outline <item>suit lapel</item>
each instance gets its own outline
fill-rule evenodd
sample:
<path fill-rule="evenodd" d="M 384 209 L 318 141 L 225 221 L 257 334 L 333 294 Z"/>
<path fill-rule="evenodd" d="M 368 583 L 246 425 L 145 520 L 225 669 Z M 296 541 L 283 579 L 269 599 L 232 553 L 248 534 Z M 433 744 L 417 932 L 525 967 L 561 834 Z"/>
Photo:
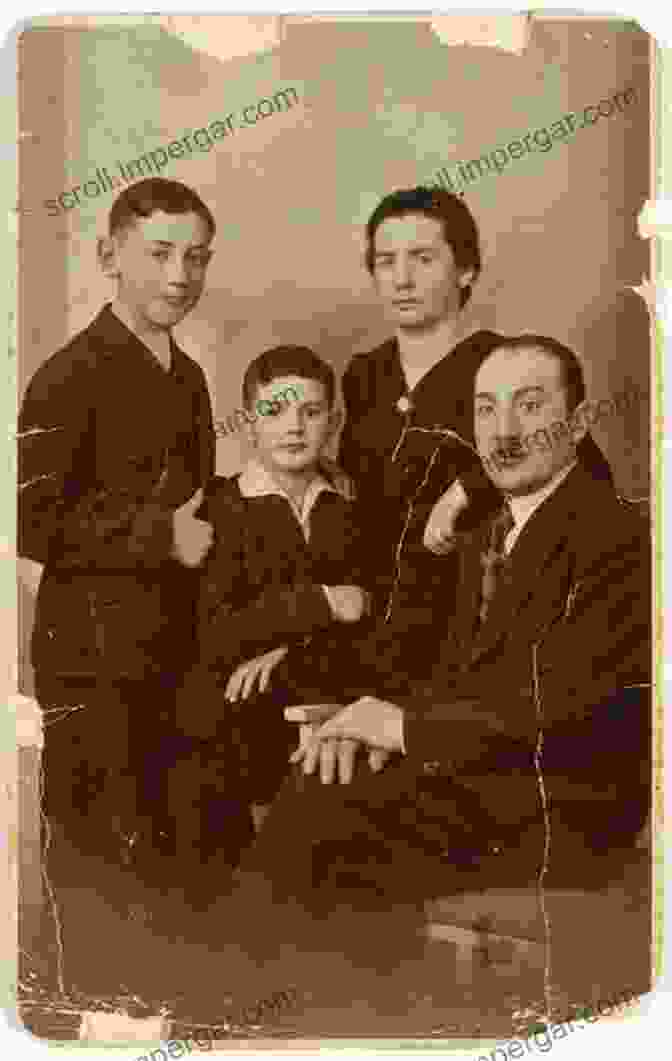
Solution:
<path fill-rule="evenodd" d="M 525 525 L 510 555 L 510 567 L 505 581 L 499 586 L 487 619 L 473 640 L 471 657 L 473 662 L 489 651 L 512 630 L 518 614 L 543 581 L 545 571 L 556 552 L 566 540 L 569 522 L 573 519 L 584 493 L 587 473 L 578 465 L 555 492 L 546 499 Z"/>

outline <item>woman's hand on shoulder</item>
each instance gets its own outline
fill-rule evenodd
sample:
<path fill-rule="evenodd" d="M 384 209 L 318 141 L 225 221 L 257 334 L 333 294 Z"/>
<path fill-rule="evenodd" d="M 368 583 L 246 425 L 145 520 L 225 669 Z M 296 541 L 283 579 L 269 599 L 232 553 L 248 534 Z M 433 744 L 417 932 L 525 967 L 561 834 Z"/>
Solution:
<path fill-rule="evenodd" d="M 427 522 L 423 537 L 423 543 L 426 548 L 437 555 L 444 555 L 452 551 L 456 545 L 455 530 L 456 517 L 468 506 L 469 499 L 459 479 L 456 479 L 452 485 L 446 490 L 433 507 Z"/>

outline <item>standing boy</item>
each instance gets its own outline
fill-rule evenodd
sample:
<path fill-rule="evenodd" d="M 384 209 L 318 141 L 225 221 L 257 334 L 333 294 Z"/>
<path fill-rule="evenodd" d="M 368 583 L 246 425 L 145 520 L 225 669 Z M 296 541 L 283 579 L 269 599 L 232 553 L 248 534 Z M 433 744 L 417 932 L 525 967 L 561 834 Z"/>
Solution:
<path fill-rule="evenodd" d="M 196 799 L 187 799 L 183 782 L 178 785 L 180 804 L 211 805 L 219 802 L 207 797 L 207 789 L 217 790 L 219 776 L 232 802 L 250 805 L 255 828 L 259 827 L 288 768 L 287 759 L 296 742 L 296 729 L 283 719 L 283 706 L 304 702 L 308 690 L 325 694 L 334 682 L 333 671 L 349 645 L 354 627 L 365 614 L 368 594 L 361 588 L 359 531 L 340 483 L 324 469 L 323 455 L 338 426 L 333 370 L 309 349 L 285 345 L 265 352 L 249 365 L 242 384 L 245 410 L 259 410 L 247 427 L 254 454 L 238 477 L 216 480 L 206 499 L 207 515 L 215 530 L 215 542 L 203 581 L 200 612 L 199 662 L 189 675 L 180 697 L 183 730 L 202 740 L 196 747 Z"/>
<path fill-rule="evenodd" d="M 76 841 L 87 837 L 125 861 L 144 828 L 138 778 L 147 780 L 145 795 L 156 799 L 148 754 L 161 735 L 160 720 L 169 718 L 172 691 L 190 641 L 194 572 L 211 544 L 211 528 L 196 517 L 205 484 L 214 472 L 214 436 L 210 400 L 202 369 L 177 346 L 170 331 L 195 307 L 202 293 L 216 223 L 197 193 L 179 183 L 154 177 L 127 188 L 111 207 L 108 236 L 99 241 L 98 258 L 105 275 L 116 281 L 116 294 L 89 326 L 45 362 L 32 378 L 23 402 L 19 424 L 19 555 L 44 565 L 31 644 L 37 696 L 45 716 L 46 813 L 50 817 L 66 823 Z"/>

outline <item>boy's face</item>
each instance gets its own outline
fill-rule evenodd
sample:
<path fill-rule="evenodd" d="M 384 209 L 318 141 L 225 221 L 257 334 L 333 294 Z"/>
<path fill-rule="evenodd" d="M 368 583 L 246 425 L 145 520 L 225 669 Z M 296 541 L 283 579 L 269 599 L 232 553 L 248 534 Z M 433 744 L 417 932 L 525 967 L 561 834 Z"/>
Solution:
<path fill-rule="evenodd" d="M 324 385 L 317 380 L 294 376 L 280 377 L 258 387 L 252 411 L 257 418 L 249 429 L 258 457 L 267 468 L 285 473 L 302 473 L 315 467 L 338 425 L 338 415 L 329 408 Z"/>
<path fill-rule="evenodd" d="M 510 495 L 522 495 L 537 492 L 575 458 L 576 435 L 569 431 L 557 435 L 548 431 L 552 425 L 567 421 L 567 398 L 562 365 L 558 359 L 536 348 L 512 349 L 500 348 L 492 353 L 482 364 L 476 376 L 475 387 L 475 436 L 478 450 L 488 474 L 498 488 Z M 524 439 L 546 438 L 550 441 L 543 443 L 522 444 Z"/>
<path fill-rule="evenodd" d="M 403 330 L 421 331 L 460 311 L 460 290 L 473 279 L 473 270 L 461 270 L 456 265 L 452 248 L 445 240 L 442 223 L 434 217 L 413 213 L 386 219 L 380 224 L 374 235 L 374 281 L 377 292 L 397 327 Z"/>
<path fill-rule="evenodd" d="M 134 225 L 113 237 L 114 251 L 113 275 L 118 279 L 118 297 L 141 327 L 169 329 L 179 323 L 197 304 L 203 289 L 206 271 L 211 256 L 209 227 L 197 213 L 169 214 L 156 210 L 150 217 L 139 219 Z"/>

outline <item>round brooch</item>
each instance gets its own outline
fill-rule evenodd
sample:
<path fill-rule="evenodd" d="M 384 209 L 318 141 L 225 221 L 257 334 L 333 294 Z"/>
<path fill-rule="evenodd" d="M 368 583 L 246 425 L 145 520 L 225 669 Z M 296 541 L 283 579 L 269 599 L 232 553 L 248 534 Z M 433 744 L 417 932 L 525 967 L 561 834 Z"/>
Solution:
<path fill-rule="evenodd" d="M 396 404 L 398 410 L 403 413 L 407 413 L 411 408 L 411 402 L 407 395 L 402 395 L 398 400 Z"/>

